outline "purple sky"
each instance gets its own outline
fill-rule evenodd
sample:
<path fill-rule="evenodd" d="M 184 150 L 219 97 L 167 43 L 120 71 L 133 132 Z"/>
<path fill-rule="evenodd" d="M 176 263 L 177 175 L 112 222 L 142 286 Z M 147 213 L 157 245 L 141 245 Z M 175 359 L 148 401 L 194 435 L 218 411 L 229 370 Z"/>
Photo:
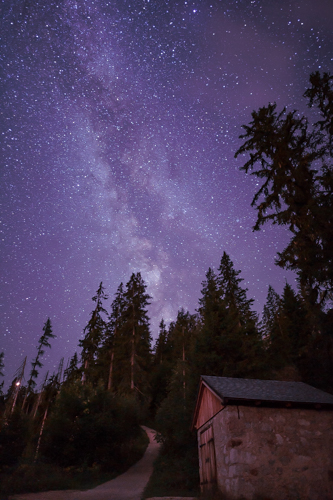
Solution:
<path fill-rule="evenodd" d="M 91 299 L 102 280 L 109 295 L 108 310 L 119 283 L 128 281 L 132 272 L 141 271 L 153 301 L 149 309 L 152 336 L 156 338 L 160 319 L 174 320 L 181 306 L 194 313 L 207 268 L 217 268 L 224 250 L 229 254 L 249 290 L 248 296 L 255 299 L 255 309 L 261 313 L 270 283 L 280 294 L 286 280 L 295 285 L 294 275 L 273 265 L 276 252 L 283 249 L 290 235 L 284 229 L 266 226 L 261 232 L 251 232 L 257 215 L 250 205 L 257 180 L 238 171 L 243 158 L 232 158 L 240 143 L 241 125 L 249 123 L 252 110 L 275 100 L 280 108 L 307 110 L 303 96 L 311 71 L 333 71 L 332 0 L 202 0 L 198 1 L 128 0 L 43 0 L 1 0 L 1 97 L 1 315 L 0 351 L 5 352 L 5 376 L 7 384 L 26 355 L 30 366 L 45 320 L 50 316 L 57 337 L 43 359 L 46 370 L 54 371 L 62 355 L 66 360 L 74 353 L 93 306 Z"/>

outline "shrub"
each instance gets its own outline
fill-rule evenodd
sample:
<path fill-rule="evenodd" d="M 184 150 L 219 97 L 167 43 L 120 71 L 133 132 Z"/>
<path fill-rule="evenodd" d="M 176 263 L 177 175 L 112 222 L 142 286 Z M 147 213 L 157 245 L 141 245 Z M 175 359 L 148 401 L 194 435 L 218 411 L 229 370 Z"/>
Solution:
<path fill-rule="evenodd" d="M 94 463 L 104 470 L 115 468 L 125 457 L 127 448 L 130 444 L 140 433 L 136 401 L 132 398 L 113 394 L 101 387 L 94 389 L 87 385 L 82 386 L 79 382 L 62 389 L 58 396 L 55 406 L 45 426 L 41 449 L 42 456 L 48 461 L 63 467 L 80 466 L 86 466 L 91 467 Z"/>
<path fill-rule="evenodd" d="M 6 421 L 1 423 L 0 436 L 0 470 L 5 466 L 12 466 L 18 463 L 27 445 L 29 436 L 29 418 L 18 409 L 15 409 L 14 411 Z"/>

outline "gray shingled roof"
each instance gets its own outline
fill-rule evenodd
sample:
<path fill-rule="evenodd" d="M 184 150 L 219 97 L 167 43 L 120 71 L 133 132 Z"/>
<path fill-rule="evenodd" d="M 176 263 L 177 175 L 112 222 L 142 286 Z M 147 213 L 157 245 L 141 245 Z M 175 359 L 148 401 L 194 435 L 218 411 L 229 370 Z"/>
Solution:
<path fill-rule="evenodd" d="M 247 379 L 210 376 L 202 376 L 203 381 L 224 400 L 225 398 L 229 399 L 251 401 L 284 402 L 303 403 L 333 405 L 333 395 L 327 393 L 301 382 L 289 382 L 270 380 Z"/>

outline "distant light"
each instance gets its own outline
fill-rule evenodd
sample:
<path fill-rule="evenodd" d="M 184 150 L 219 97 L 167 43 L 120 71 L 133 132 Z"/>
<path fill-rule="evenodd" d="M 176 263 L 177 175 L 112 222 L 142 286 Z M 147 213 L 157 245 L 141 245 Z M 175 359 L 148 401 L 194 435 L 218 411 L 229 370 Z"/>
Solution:
<path fill-rule="evenodd" d="M 196 13 L 197 11 L 197 9 L 193 9 L 193 13 Z"/>
<path fill-rule="evenodd" d="M 20 385 L 20 381 L 17 381 L 16 384 L 16 386 L 19 386 Z"/>

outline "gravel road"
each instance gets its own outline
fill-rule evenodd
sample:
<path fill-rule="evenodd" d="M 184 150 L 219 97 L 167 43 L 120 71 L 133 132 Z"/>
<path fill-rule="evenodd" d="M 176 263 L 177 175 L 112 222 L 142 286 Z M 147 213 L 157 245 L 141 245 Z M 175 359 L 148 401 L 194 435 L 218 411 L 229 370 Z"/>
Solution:
<path fill-rule="evenodd" d="M 154 439 L 155 435 L 155 431 L 146 427 L 143 427 L 149 438 L 149 444 L 145 453 L 141 460 L 131 467 L 128 471 L 114 479 L 103 484 L 93 489 L 84 491 L 68 490 L 43 492 L 41 493 L 32 493 L 21 495 L 10 496 L 10 500 L 140 500 L 144 489 L 153 471 L 153 463 L 158 454 L 159 449 L 159 445 Z"/>

